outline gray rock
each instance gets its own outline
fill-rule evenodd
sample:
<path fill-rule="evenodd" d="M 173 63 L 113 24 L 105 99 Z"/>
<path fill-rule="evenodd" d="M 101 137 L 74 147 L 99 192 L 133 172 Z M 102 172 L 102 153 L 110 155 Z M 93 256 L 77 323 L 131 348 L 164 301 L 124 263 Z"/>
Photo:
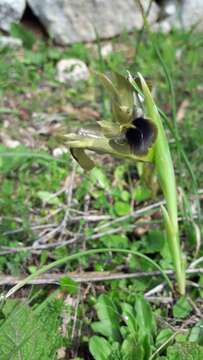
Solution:
<path fill-rule="evenodd" d="M 165 17 L 171 16 L 176 14 L 182 2 L 182 0 L 162 0 L 161 6 L 160 13 L 159 17 L 162 19 L 167 18 Z"/>
<path fill-rule="evenodd" d="M 87 66 L 83 61 L 76 59 L 62 59 L 64 60 L 60 60 L 57 64 L 57 73 L 56 78 L 59 82 L 68 84 L 69 86 L 73 86 L 79 81 L 84 81 L 88 80 L 89 76 L 89 71 Z"/>
<path fill-rule="evenodd" d="M 172 25 L 170 21 L 170 18 L 166 18 L 168 19 L 165 19 L 152 25 L 151 30 L 154 32 L 161 32 L 166 34 L 170 32 L 172 29 Z"/>
<path fill-rule="evenodd" d="M 158 24 L 154 26 L 160 29 L 159 30 L 163 31 L 167 28 L 167 33 L 169 30 L 169 26 L 171 27 L 189 29 L 193 26 L 195 26 L 195 30 L 203 31 L 203 0 L 165 0 L 164 7 L 162 11 L 165 17 L 168 16 L 167 18 Z M 166 27 L 166 22 L 168 23 Z"/>
<path fill-rule="evenodd" d="M 22 18 L 25 8 L 26 4 L 26 0 L 0 0 L 0 29 L 4 30 L 5 31 L 9 31 L 10 27 L 13 22 L 17 22 Z"/>
<path fill-rule="evenodd" d="M 195 26 L 196 25 L 195 29 L 199 31 L 203 31 L 203 0 L 184 0 L 183 3 L 181 11 L 181 17 L 182 23 L 184 28 L 189 28 L 194 25 Z"/>
<path fill-rule="evenodd" d="M 50 36 L 56 43 L 64 45 L 83 41 L 88 42 L 96 40 L 96 32 L 101 39 L 110 38 L 123 32 L 141 28 L 143 23 L 143 18 L 140 9 L 135 0 L 51 0 L 27 0 L 30 7 L 34 13 L 39 19 L 46 29 Z M 148 18 L 149 23 L 153 23 L 158 18 L 159 8 L 153 1 Z M 144 8 L 148 8 L 150 0 L 141 0 Z"/>
<path fill-rule="evenodd" d="M 111 42 L 107 43 L 101 46 L 101 54 L 103 58 L 107 58 L 113 51 L 113 47 L 111 43 L 109 43 Z"/>
<path fill-rule="evenodd" d="M 9 47 L 8 48 L 14 49 L 18 49 L 22 47 L 23 45 L 23 44 L 22 40 L 18 38 L 14 38 L 9 36 L 0 36 L 0 46 L 1 50 L 3 48 Z"/>
<path fill-rule="evenodd" d="M 176 14 L 177 10 L 178 4 L 177 0 L 171 0 L 166 2 L 164 10 L 165 10 L 165 15 L 167 16 L 171 16 Z"/>

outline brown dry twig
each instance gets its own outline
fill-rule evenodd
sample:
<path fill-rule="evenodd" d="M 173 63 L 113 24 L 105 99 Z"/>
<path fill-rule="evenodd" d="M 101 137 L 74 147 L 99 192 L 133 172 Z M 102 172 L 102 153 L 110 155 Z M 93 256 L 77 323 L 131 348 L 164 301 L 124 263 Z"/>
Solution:
<path fill-rule="evenodd" d="M 77 273 L 79 272 L 59 273 L 46 273 L 31 280 L 28 284 L 31 285 L 41 285 L 58 284 L 61 278 L 62 277 L 66 276 L 71 278 L 75 281 L 79 283 L 98 282 L 103 281 L 123 279 L 139 278 L 144 277 L 161 276 L 161 272 L 157 271 L 144 272 L 138 271 L 140 272 L 129 273 L 117 272 L 117 273 L 106 271 L 101 272 L 83 272 Z M 23 280 L 23 277 L 16 277 L 8 275 L 0 275 L 0 286 L 10 286 L 14 285 Z M 188 276 L 197 274 L 203 274 L 203 268 L 197 268 L 195 269 L 186 269 L 186 273 Z M 173 278 L 174 274 L 173 270 L 166 270 L 164 273 Z M 149 296 L 151 295 L 149 292 Z"/>

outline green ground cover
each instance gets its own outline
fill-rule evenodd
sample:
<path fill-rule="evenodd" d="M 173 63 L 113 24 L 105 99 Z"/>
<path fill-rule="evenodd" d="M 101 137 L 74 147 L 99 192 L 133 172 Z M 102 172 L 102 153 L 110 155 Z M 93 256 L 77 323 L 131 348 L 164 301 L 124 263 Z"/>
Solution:
<path fill-rule="evenodd" d="M 74 161 L 68 151 L 56 157 L 57 149 L 63 145 L 54 136 L 62 124 L 68 132 L 70 127 L 112 118 L 108 96 L 92 75 L 87 83 L 80 83 L 72 89 L 55 81 L 56 64 L 60 59 L 75 57 L 85 61 L 90 69 L 108 72 L 113 70 L 124 73 L 128 70 L 133 74 L 139 72 L 152 81 L 156 102 L 171 121 L 164 124 L 168 136 L 177 178 L 181 245 L 186 257 L 186 267 L 203 255 L 201 243 L 202 223 L 201 219 L 203 134 L 202 127 L 203 113 L 202 109 L 203 91 L 202 72 L 203 35 L 192 32 L 173 32 L 169 35 L 159 34 L 128 35 L 124 34 L 112 41 L 113 51 L 104 59 L 101 54 L 102 43 L 90 45 L 77 44 L 69 48 L 62 49 L 41 39 L 36 40 L 25 36 L 23 49 L 18 51 L 0 50 L 0 182 L 1 186 L 0 205 L 0 274 L 1 293 L 6 294 L 11 286 L 40 267 L 78 252 L 93 249 L 106 248 L 107 252 L 79 258 L 51 270 L 49 278 L 41 274 L 40 284 L 26 286 L 1 305 L 0 359 L 84 359 L 104 360 L 109 359 L 169 359 L 202 359 L 203 346 L 202 329 L 202 289 L 203 279 L 201 271 L 191 273 L 187 280 L 187 297 L 179 298 L 166 287 L 155 288 L 163 283 L 163 275 L 155 273 L 154 267 L 144 260 L 129 254 L 115 253 L 107 249 L 112 248 L 142 252 L 166 270 L 170 270 L 172 265 L 165 239 L 159 204 L 163 197 L 158 188 L 156 198 L 139 175 L 139 168 L 129 161 L 116 160 L 106 155 L 94 157 L 98 166 L 86 174 Z M 136 273 L 132 279 L 127 277 L 132 273 Z M 197 264 L 193 268 L 201 268 L 201 263 Z M 174 137 L 174 120 L 177 127 Z M 165 76 L 170 73 L 170 82 Z M 16 140 L 19 146 L 13 148 Z"/>

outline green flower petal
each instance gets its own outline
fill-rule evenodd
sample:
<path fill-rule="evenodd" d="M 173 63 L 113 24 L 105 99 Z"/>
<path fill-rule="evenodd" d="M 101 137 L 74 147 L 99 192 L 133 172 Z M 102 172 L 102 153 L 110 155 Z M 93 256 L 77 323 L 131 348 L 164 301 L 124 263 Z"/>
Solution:
<path fill-rule="evenodd" d="M 133 118 L 133 112 L 128 108 L 124 106 L 120 106 L 118 103 L 114 102 L 112 104 L 112 109 L 113 117 L 115 121 L 120 123 L 121 124 L 127 124 L 131 122 L 132 122 Z"/>
<path fill-rule="evenodd" d="M 112 138 L 116 136 L 119 136 L 120 132 L 120 127 L 119 125 L 109 121 L 103 120 L 99 121 L 97 123 L 101 128 L 101 130 L 104 136 L 108 138 Z"/>
<path fill-rule="evenodd" d="M 95 74 L 98 78 L 106 90 L 107 90 L 110 97 L 112 101 L 119 101 L 119 94 L 116 88 L 112 82 L 107 76 L 103 74 L 98 72 L 94 72 Z"/>
<path fill-rule="evenodd" d="M 94 162 L 90 159 L 82 149 L 78 148 L 71 148 L 70 151 L 72 155 L 74 158 L 84 170 L 90 170 L 95 166 Z"/>
<path fill-rule="evenodd" d="M 109 145 L 117 152 L 123 154 L 131 154 L 131 150 L 129 146 L 126 141 L 123 141 L 123 143 L 119 143 L 119 140 L 121 139 L 115 140 L 116 139 L 112 139 L 109 141 Z"/>
<path fill-rule="evenodd" d="M 134 99 L 133 95 L 134 89 L 129 80 L 120 74 L 116 72 L 114 72 L 113 75 L 115 79 L 116 87 L 118 90 L 120 102 L 121 105 L 126 107 L 132 112 L 134 104 Z"/>

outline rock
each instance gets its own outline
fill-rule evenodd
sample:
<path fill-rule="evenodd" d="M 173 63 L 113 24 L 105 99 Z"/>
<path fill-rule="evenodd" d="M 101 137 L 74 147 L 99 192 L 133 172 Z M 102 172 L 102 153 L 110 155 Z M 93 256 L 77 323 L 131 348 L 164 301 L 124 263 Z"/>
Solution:
<path fill-rule="evenodd" d="M 113 51 L 113 47 L 111 43 L 107 43 L 102 46 L 101 47 L 101 54 L 103 58 L 107 58 Z"/>
<path fill-rule="evenodd" d="M 182 6 L 180 15 L 183 26 L 183 27 L 188 29 L 196 25 L 195 29 L 199 31 L 203 31 L 203 0 L 184 0 Z"/>
<path fill-rule="evenodd" d="M 171 16 L 175 14 L 177 10 L 177 2 L 173 0 L 174 1 L 170 1 L 166 3 L 165 8 L 165 13 L 167 16 Z"/>
<path fill-rule="evenodd" d="M 39 19 L 46 29 L 52 39 L 57 43 L 61 45 L 65 45 L 83 41 L 87 42 L 96 41 L 97 35 L 102 39 L 106 39 L 114 36 L 126 31 L 131 31 L 134 29 L 140 29 L 143 24 L 143 18 L 140 9 L 135 0 L 72 0 L 27 0 L 29 5 L 33 12 Z M 149 13 L 148 20 L 150 24 L 157 20 L 159 11 L 159 7 L 153 2 Z M 145 10 L 149 7 L 150 0 L 141 0 L 141 1 Z"/>
<path fill-rule="evenodd" d="M 62 59 L 64 60 L 60 60 L 57 64 L 57 73 L 56 78 L 59 82 L 68 84 L 70 86 L 74 86 L 75 83 L 82 80 L 84 81 L 88 80 L 89 76 L 89 71 L 87 66 L 83 61 L 76 59 Z"/>
<path fill-rule="evenodd" d="M 7 147 L 10 148 L 14 149 L 15 148 L 21 145 L 19 141 L 11 139 L 10 136 L 3 132 L 1 132 L 0 137 L 1 143 Z"/>
<path fill-rule="evenodd" d="M 163 0 L 161 9 L 160 13 L 160 17 L 163 18 L 174 15 L 176 14 L 178 9 L 180 6 L 180 1 L 178 0 Z"/>
<path fill-rule="evenodd" d="M 8 48 L 14 49 L 18 49 L 22 47 L 23 45 L 23 44 L 22 40 L 18 38 L 14 38 L 9 36 L 0 36 L 0 46 L 1 50 L 3 48 L 9 47 Z"/>
<path fill-rule="evenodd" d="M 172 28 L 172 24 L 171 23 L 168 19 L 168 18 L 166 19 L 161 21 L 154 24 L 153 25 L 151 28 L 152 31 L 155 32 L 161 32 L 165 34 L 169 33 L 170 32 Z"/>
<path fill-rule="evenodd" d="M 64 146 L 63 146 L 61 147 L 60 147 L 53 149 L 52 153 L 54 157 L 59 157 L 64 154 L 67 154 L 68 153 L 68 149 Z"/>
<path fill-rule="evenodd" d="M 167 18 L 159 23 L 155 24 L 153 28 L 157 28 L 161 31 L 167 32 L 170 31 L 169 27 L 171 28 L 175 27 L 176 28 L 180 28 L 189 29 L 194 26 L 194 30 L 203 31 L 203 0 L 180 0 L 182 1 L 174 0 L 165 0 L 164 4 L 164 8 L 162 10 L 165 17 L 168 16 Z M 168 23 L 166 27 L 166 22 Z"/>
<path fill-rule="evenodd" d="M 22 18 L 25 8 L 26 4 L 26 0 L 0 0 L 0 29 L 4 30 L 5 31 L 9 31 L 12 23 L 17 22 Z"/>

